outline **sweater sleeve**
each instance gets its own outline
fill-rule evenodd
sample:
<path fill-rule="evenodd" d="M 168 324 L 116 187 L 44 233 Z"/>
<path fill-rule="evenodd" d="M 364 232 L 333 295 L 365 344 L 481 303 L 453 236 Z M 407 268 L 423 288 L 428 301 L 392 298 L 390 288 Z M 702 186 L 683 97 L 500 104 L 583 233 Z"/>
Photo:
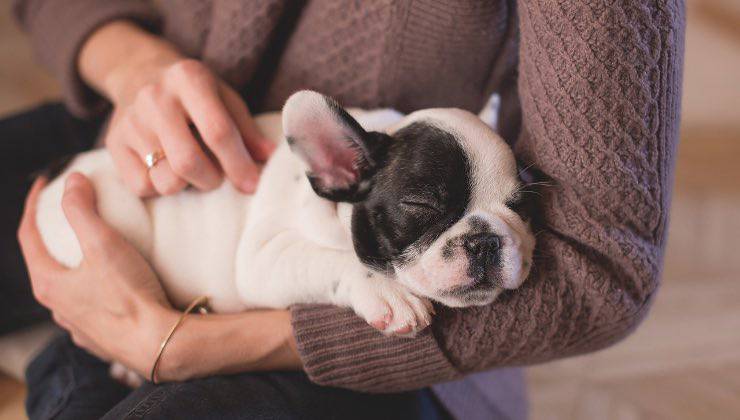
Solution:
<path fill-rule="evenodd" d="M 33 47 L 41 64 L 47 68 L 60 83 L 63 97 L 67 106 L 72 113 L 82 117 L 89 116 L 101 111 L 106 105 L 104 100 L 82 82 L 77 70 L 77 56 L 85 40 L 95 29 L 108 22 L 118 19 L 126 19 L 133 20 L 147 27 L 154 27 L 158 21 L 158 16 L 151 2 L 144 0 L 63 0 L 15 0 L 14 11 L 17 19 L 24 30 L 29 33 Z"/>
<path fill-rule="evenodd" d="M 323 306 L 300 306 L 293 309 L 293 321 L 300 353 L 309 376 L 318 383 L 374 392 L 388 392 L 412 389 L 451 379 L 461 374 L 503 366 L 531 364 L 593 351 L 609 346 L 629 334 L 645 316 L 658 285 L 664 251 L 674 156 L 678 135 L 679 106 L 683 56 L 684 10 L 681 0 L 647 3 L 636 0 L 616 3 L 519 0 L 518 5 L 520 36 L 518 89 L 522 113 L 521 132 L 514 148 L 519 159 L 537 169 L 550 183 L 538 198 L 539 216 L 535 269 L 521 288 L 504 294 L 490 306 L 461 309 L 440 308 L 430 330 L 412 339 L 386 338 L 372 331 L 347 310 Z"/>

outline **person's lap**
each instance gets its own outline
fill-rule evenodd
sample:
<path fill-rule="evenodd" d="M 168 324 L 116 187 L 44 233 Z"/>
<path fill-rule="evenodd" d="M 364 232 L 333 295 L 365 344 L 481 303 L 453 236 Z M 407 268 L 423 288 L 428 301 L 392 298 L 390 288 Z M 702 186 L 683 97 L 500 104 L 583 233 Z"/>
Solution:
<path fill-rule="evenodd" d="M 439 404 L 429 390 L 392 394 L 366 394 L 335 388 L 318 386 L 312 383 L 303 372 L 271 372 L 220 376 L 188 382 L 156 386 L 147 384 L 132 393 L 103 418 L 108 419 L 135 418 L 163 419 L 192 417 L 202 419 L 407 419 L 446 419 Z"/>
<path fill-rule="evenodd" d="M 115 382 L 108 374 L 108 365 L 75 346 L 66 335 L 53 341 L 31 364 L 27 372 L 28 397 L 27 410 L 31 419 L 140 418 L 370 418 L 445 418 L 446 414 L 429 390 L 395 394 L 365 394 L 313 384 L 302 372 L 275 372 L 219 376 L 180 383 L 157 385 L 148 383 L 132 391 Z M 48 312 L 34 300 L 21 254 L 16 239 L 16 233 L 26 193 L 30 187 L 34 173 L 47 167 L 59 158 L 86 150 L 94 144 L 101 121 L 86 122 L 72 118 L 60 104 L 50 104 L 0 121 L 0 196 L 3 200 L 0 214 L 0 335 L 48 318 Z"/>
<path fill-rule="evenodd" d="M 73 345 L 68 336 L 62 336 L 51 343 L 30 365 L 27 372 L 28 390 L 27 409 L 30 419 L 127 419 L 131 418 L 160 419 L 184 418 L 213 419 L 357 419 L 372 418 L 425 419 L 448 418 L 429 390 L 394 394 L 366 394 L 340 389 L 315 385 L 301 372 L 250 373 L 213 377 L 178 383 L 155 385 L 148 383 L 132 391 L 117 383 L 108 374 L 108 365 Z"/>

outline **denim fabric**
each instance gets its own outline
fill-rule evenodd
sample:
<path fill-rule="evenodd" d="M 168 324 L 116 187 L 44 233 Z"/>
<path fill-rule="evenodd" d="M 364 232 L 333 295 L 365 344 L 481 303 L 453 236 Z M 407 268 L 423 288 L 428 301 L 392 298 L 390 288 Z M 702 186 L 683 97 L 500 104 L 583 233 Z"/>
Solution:
<path fill-rule="evenodd" d="M 112 380 L 108 372 L 108 365 L 73 344 L 67 334 L 54 339 L 32 362 L 26 372 L 28 391 L 26 402 L 26 409 L 30 419 L 83 420 L 101 418 L 117 403 L 129 394 L 130 389 Z"/>
<path fill-rule="evenodd" d="M 186 418 L 209 419 L 422 419 L 434 420 L 448 418 L 429 390 L 396 394 L 362 394 L 342 389 L 318 386 L 310 382 L 303 372 L 271 372 L 212 377 L 188 382 L 159 385 L 146 384 L 135 391 L 106 415 L 103 419 L 165 419 Z"/>
<path fill-rule="evenodd" d="M 408 419 L 450 419 L 430 390 L 395 394 L 364 394 L 341 389 L 315 385 L 301 372 L 252 373 L 213 377 L 185 382 L 156 385 L 148 383 L 133 391 L 115 382 L 108 374 L 108 365 L 75 346 L 67 335 L 56 339 L 34 359 L 27 371 L 28 395 L 26 406 L 30 420 L 135 419 Z"/>

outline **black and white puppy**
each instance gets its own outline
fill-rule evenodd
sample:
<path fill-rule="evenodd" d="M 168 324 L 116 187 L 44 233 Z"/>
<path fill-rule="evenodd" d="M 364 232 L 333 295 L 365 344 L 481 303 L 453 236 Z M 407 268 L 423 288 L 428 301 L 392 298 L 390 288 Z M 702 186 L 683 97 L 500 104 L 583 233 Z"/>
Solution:
<path fill-rule="evenodd" d="M 333 100 L 313 91 L 301 91 L 290 97 L 281 113 L 264 114 L 255 118 L 264 133 L 275 139 L 284 139 L 264 169 L 257 191 L 252 197 L 241 194 L 226 181 L 216 190 L 204 193 L 187 190 L 176 195 L 141 200 L 122 184 L 105 149 L 79 155 L 64 174 L 47 186 L 41 195 L 36 221 L 49 252 L 64 265 L 75 266 L 82 260 L 81 249 L 61 209 L 64 178 L 73 170 L 86 174 L 96 187 L 100 215 L 121 232 L 151 263 L 174 305 L 182 307 L 199 295 L 209 295 L 212 308 L 218 312 L 234 312 L 257 307 L 283 308 L 296 303 L 327 303 L 350 307 L 377 329 L 389 334 L 410 334 L 430 324 L 430 299 L 452 307 L 490 304 L 502 290 L 517 288 L 529 274 L 535 240 L 526 222 L 510 206 L 519 199 L 520 184 L 512 152 L 506 143 L 474 114 L 456 109 L 428 109 L 404 116 L 392 110 L 346 111 Z"/>

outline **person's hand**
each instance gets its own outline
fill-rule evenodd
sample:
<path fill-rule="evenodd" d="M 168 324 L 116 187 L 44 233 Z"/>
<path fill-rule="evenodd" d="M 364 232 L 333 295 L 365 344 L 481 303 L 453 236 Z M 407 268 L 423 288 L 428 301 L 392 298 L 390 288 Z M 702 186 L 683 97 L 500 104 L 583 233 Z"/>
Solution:
<path fill-rule="evenodd" d="M 261 134 L 245 103 L 234 90 L 218 78 L 200 61 L 183 57 L 169 44 L 127 22 L 112 22 L 95 32 L 86 43 L 80 55 L 80 69 L 83 77 L 113 103 L 114 110 L 104 141 L 125 183 L 140 196 L 175 193 L 190 184 L 201 190 L 210 190 L 220 185 L 223 174 L 239 190 L 249 193 L 255 190 L 259 174 L 258 162 L 264 162 L 274 149 L 274 143 Z M 144 160 L 148 154 L 163 152 L 164 158 L 148 171 Z M 110 52 L 111 48 L 124 49 L 115 56 Z M 195 131 L 203 138 L 198 140 Z"/>
<path fill-rule="evenodd" d="M 77 236 L 83 251 L 83 260 L 78 267 L 69 269 L 60 265 L 49 255 L 36 226 L 36 202 L 44 181 L 37 181 L 29 194 L 18 234 L 19 241 L 27 264 L 34 294 L 38 301 L 50 309 L 56 322 L 70 333 L 75 343 L 105 360 L 115 359 L 141 374 L 148 374 L 157 346 L 177 315 L 170 307 L 158 279 L 148 264 L 135 248 L 103 221 L 97 214 L 93 187 L 85 177 L 79 174 L 71 174 L 67 181 L 63 202 L 65 214 Z"/>
<path fill-rule="evenodd" d="M 45 182 L 37 180 L 28 196 L 18 236 L 29 273 L 34 294 L 38 301 L 50 309 L 56 322 L 69 332 L 74 342 L 104 360 L 115 360 L 147 378 L 160 344 L 168 331 L 180 317 L 180 313 L 170 306 L 158 279 L 142 255 L 129 243 L 101 219 L 96 211 L 94 190 L 89 181 L 81 174 L 71 174 L 67 180 L 63 202 L 65 214 L 79 241 L 83 252 L 83 260 L 78 267 L 69 269 L 62 266 L 49 255 L 36 226 L 36 202 Z M 177 338 L 168 344 L 158 370 L 158 378 L 165 381 L 184 380 L 216 374 L 271 370 L 300 369 L 302 365 L 299 357 L 288 310 L 255 310 L 236 314 L 219 314 L 190 317 L 176 332 Z M 218 343 L 217 348 L 207 343 Z"/>

